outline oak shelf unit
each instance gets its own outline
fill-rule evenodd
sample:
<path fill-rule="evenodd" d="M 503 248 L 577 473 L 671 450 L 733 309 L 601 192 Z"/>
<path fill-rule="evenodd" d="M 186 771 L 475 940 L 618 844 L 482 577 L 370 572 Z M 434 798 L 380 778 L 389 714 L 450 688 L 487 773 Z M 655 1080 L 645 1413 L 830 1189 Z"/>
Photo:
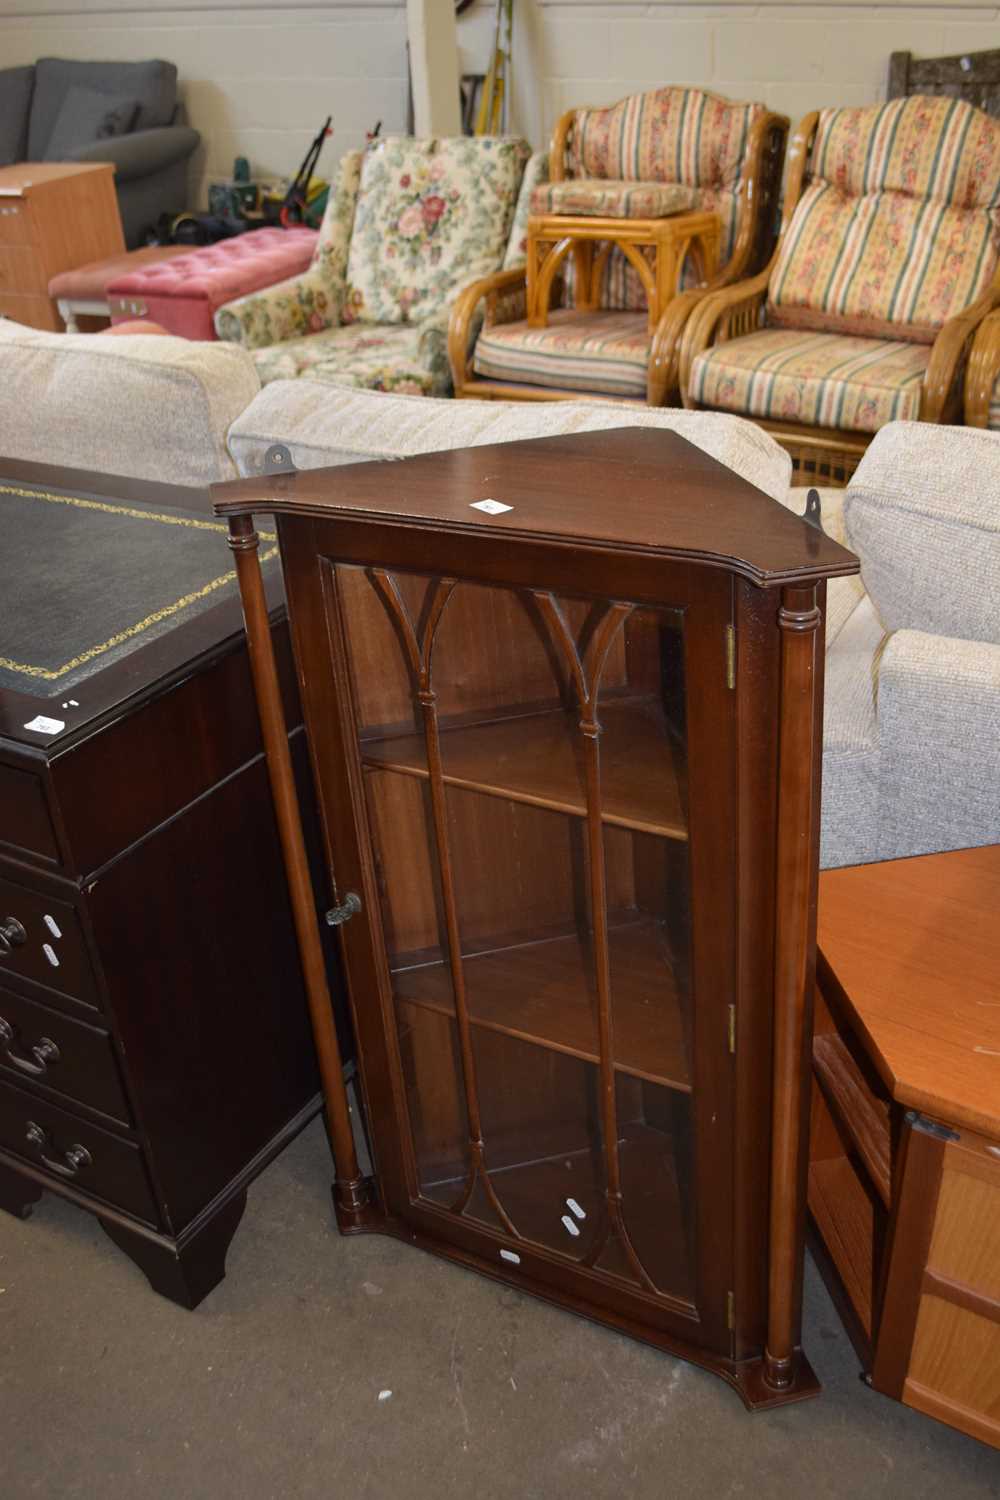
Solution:
<path fill-rule="evenodd" d="M 702 1364 L 729 1382 L 753 1410 L 813 1395 L 819 1387 L 799 1346 L 809 1020 L 813 966 L 825 578 L 857 570 L 850 554 L 673 433 L 623 429 L 216 486 L 216 512 L 230 518 L 269 756 L 307 974 L 317 941 L 266 638 L 261 628 L 254 511 L 276 514 L 296 656 L 333 884 L 358 1044 L 360 1090 L 378 1174 L 362 1178 L 336 1065 L 324 1069 L 336 1166 L 335 1205 L 341 1231 L 390 1233 Z"/>

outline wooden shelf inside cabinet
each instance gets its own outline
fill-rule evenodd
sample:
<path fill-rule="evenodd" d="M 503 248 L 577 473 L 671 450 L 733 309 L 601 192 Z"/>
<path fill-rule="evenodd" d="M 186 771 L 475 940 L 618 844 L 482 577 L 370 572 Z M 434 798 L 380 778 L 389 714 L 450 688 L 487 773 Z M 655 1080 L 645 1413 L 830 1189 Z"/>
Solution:
<path fill-rule="evenodd" d="M 873 1095 L 845 1043 L 838 1035 L 832 1033 L 815 1037 L 813 1048 L 814 1070 L 837 1124 L 855 1150 L 885 1207 L 890 1207 L 891 1188 L 889 1105 Z"/>
<path fill-rule="evenodd" d="M 589 946 L 575 932 L 463 957 L 471 1023 L 598 1064 L 599 1049 Z M 609 935 L 614 1017 L 615 1070 L 683 1092 L 691 1091 L 691 1073 L 681 1012 L 659 924 L 650 918 L 612 927 Z M 394 987 L 397 998 L 454 1016 L 454 1006 L 449 969 L 443 961 L 394 970 Z"/>
<path fill-rule="evenodd" d="M 587 813 L 581 737 L 577 719 L 560 709 L 538 714 L 452 728 L 440 726 L 444 783 L 582 817 Z M 601 708 L 601 801 L 603 821 L 616 826 L 679 840 L 687 839 L 681 788 L 672 760 L 662 708 L 652 698 L 612 702 Z M 429 777 L 424 736 L 416 734 L 391 738 L 362 740 L 363 764 L 422 778 Z"/>

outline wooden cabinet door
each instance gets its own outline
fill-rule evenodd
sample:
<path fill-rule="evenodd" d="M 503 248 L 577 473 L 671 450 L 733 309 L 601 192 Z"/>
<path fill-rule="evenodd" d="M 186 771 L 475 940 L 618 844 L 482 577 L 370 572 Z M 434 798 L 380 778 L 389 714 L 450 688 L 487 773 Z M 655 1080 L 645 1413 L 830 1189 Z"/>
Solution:
<path fill-rule="evenodd" d="M 379 1186 L 385 1210 L 421 1241 L 502 1273 L 554 1288 L 575 1306 L 673 1333 L 727 1356 L 731 1349 L 733 1117 L 729 1011 L 734 995 L 734 714 L 724 665 L 732 586 L 724 574 L 701 578 L 685 597 L 662 604 L 346 563 L 296 567 L 294 539 L 283 538 L 311 735 L 339 889 L 361 893 L 365 914 L 343 932 Z"/>

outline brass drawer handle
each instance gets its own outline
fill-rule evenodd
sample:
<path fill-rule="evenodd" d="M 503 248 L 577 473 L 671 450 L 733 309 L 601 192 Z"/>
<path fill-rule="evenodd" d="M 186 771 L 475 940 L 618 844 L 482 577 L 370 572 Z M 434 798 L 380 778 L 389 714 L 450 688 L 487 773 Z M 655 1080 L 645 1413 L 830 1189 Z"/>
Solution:
<path fill-rule="evenodd" d="M 0 918 L 0 957 L 5 957 L 10 954 L 14 947 L 23 945 L 27 939 L 27 933 L 21 922 L 15 917 Z"/>
<path fill-rule="evenodd" d="M 50 1147 L 50 1139 L 47 1133 L 34 1122 L 28 1121 L 25 1140 L 34 1147 L 42 1164 L 59 1176 L 72 1179 L 76 1177 L 81 1170 L 90 1166 L 93 1162 L 90 1153 L 83 1145 L 75 1144 L 62 1153 L 62 1160 L 58 1160 L 47 1154 L 46 1148 Z"/>
<path fill-rule="evenodd" d="M 21 1049 L 17 1044 L 15 1028 L 4 1018 L 0 1015 L 0 1047 L 10 1063 L 23 1072 L 35 1076 L 43 1075 L 48 1067 L 59 1062 L 60 1052 L 57 1044 L 47 1037 L 40 1038 L 38 1042 L 25 1049 Z"/>

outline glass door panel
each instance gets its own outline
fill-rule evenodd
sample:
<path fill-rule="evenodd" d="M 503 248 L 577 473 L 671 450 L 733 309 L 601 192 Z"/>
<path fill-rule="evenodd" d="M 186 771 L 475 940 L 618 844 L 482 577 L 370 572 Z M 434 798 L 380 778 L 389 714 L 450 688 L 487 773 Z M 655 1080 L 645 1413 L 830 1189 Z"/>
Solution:
<path fill-rule="evenodd" d="M 360 749 L 393 992 L 398 1052 L 408 1103 L 416 1193 L 453 1214 L 539 1245 L 652 1294 L 691 1298 L 691 1087 L 686 778 L 682 617 L 667 611 L 339 567 L 360 723 Z"/>

